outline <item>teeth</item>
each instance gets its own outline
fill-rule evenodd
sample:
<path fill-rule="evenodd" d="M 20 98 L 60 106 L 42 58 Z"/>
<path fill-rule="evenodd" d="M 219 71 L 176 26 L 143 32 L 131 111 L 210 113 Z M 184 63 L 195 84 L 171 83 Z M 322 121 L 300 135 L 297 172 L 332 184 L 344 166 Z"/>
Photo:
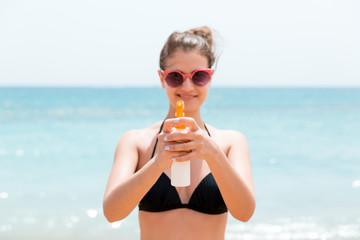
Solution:
<path fill-rule="evenodd" d="M 191 95 L 180 95 L 180 94 L 177 96 L 184 100 L 191 100 L 195 98 L 197 96 Z"/>

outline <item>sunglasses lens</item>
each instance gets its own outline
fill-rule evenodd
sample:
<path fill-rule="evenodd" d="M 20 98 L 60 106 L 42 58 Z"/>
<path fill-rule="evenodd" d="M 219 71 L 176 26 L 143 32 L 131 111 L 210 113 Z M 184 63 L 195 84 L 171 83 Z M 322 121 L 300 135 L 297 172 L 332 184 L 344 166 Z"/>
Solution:
<path fill-rule="evenodd" d="M 183 78 L 181 74 L 177 72 L 172 72 L 167 75 L 166 80 L 167 84 L 171 87 L 176 87 L 180 86 L 183 82 Z"/>
<path fill-rule="evenodd" d="M 196 72 L 193 76 L 192 80 L 195 85 L 200 86 L 204 86 L 208 83 L 210 79 L 210 75 L 205 71 L 199 71 L 197 72 Z"/>

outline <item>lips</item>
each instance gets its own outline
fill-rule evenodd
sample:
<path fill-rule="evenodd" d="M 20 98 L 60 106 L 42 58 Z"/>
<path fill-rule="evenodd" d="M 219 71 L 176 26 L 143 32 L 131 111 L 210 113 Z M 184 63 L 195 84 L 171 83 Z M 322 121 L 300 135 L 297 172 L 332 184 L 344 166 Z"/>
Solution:
<path fill-rule="evenodd" d="M 194 99 L 195 97 L 196 99 L 196 95 L 185 95 L 179 94 L 178 96 L 181 100 L 185 101 L 189 101 Z"/>

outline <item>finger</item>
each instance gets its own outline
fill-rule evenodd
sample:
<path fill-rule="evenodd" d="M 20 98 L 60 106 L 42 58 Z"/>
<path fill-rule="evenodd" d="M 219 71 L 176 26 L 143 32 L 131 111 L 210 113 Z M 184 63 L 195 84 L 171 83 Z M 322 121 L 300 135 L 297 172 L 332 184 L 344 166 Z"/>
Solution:
<path fill-rule="evenodd" d="M 171 133 L 166 135 L 163 139 L 163 141 L 168 142 L 185 142 L 194 140 L 196 137 L 196 133 L 194 132 L 190 132 L 187 130 L 176 130 Z"/>
<path fill-rule="evenodd" d="M 175 118 L 169 118 L 171 119 L 166 119 L 164 122 L 163 129 L 161 130 L 165 133 L 171 133 L 172 131 L 172 129 L 175 125 L 175 121 L 174 123 Z"/>
<path fill-rule="evenodd" d="M 158 134 L 157 138 L 159 143 L 163 142 L 164 140 L 165 142 L 164 138 L 166 138 L 168 134 L 163 132 L 162 132 Z"/>
<path fill-rule="evenodd" d="M 189 126 L 189 131 L 197 131 L 199 128 L 196 122 L 193 118 L 189 117 L 179 117 L 181 118 L 177 118 L 173 120 L 173 121 L 177 124 L 173 126 L 179 126 L 185 124 L 186 124 L 188 128 Z"/>
<path fill-rule="evenodd" d="M 189 131 L 195 131 L 199 129 L 194 119 L 189 117 L 181 117 L 179 118 L 174 118 L 166 119 L 164 122 L 163 130 L 165 133 L 169 133 L 172 132 L 174 126 L 180 126 L 185 124 L 189 127 Z"/>
<path fill-rule="evenodd" d="M 195 142 L 187 142 L 185 143 L 176 143 L 167 145 L 163 148 L 167 151 L 172 152 L 177 152 L 182 151 L 189 152 L 196 149 L 196 144 L 193 143 Z"/>
<path fill-rule="evenodd" d="M 183 155 L 173 156 L 172 159 L 173 161 L 182 162 L 192 160 L 196 158 L 197 154 L 197 153 L 193 151 L 193 152 L 182 154 Z"/>
<path fill-rule="evenodd" d="M 159 151 L 166 152 L 169 154 L 172 154 L 182 152 L 189 152 L 192 150 L 190 149 L 186 150 L 187 146 L 183 147 L 175 147 L 173 146 L 181 143 L 179 142 L 162 142 L 164 141 L 160 142 L 159 143 L 158 145 Z M 185 149 L 185 150 L 181 150 L 181 149 Z M 184 143 L 186 142 L 181 142 Z"/>
<path fill-rule="evenodd" d="M 177 143 L 175 142 L 159 142 L 158 147 L 160 151 L 169 149 L 169 147 L 172 145 Z M 168 147 L 166 146 L 170 146 Z"/>
<path fill-rule="evenodd" d="M 182 151 L 180 152 L 175 152 L 171 153 L 171 159 L 174 158 L 180 157 L 190 153 L 191 152 Z"/>

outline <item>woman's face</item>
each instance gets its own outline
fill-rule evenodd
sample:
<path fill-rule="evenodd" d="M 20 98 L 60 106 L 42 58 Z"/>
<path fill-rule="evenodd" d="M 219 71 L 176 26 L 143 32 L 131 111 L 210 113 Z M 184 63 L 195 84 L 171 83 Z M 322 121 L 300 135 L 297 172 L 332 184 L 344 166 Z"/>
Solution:
<path fill-rule="evenodd" d="M 211 81 L 211 79 L 207 85 L 201 87 L 195 86 L 188 76 L 183 83 L 183 84 L 178 87 L 174 88 L 167 85 L 166 81 L 162 77 L 161 82 L 162 86 L 166 91 L 170 104 L 171 108 L 175 109 L 178 100 L 183 100 L 185 107 L 185 113 L 194 112 L 198 111 L 200 107 L 205 100 L 207 96 Z M 176 50 L 171 56 L 166 59 L 166 68 L 163 70 L 176 70 L 181 72 L 185 74 L 189 74 L 193 72 L 198 69 L 208 68 L 209 63 L 206 57 L 202 55 L 197 51 L 193 51 L 185 52 L 181 50 Z"/>

